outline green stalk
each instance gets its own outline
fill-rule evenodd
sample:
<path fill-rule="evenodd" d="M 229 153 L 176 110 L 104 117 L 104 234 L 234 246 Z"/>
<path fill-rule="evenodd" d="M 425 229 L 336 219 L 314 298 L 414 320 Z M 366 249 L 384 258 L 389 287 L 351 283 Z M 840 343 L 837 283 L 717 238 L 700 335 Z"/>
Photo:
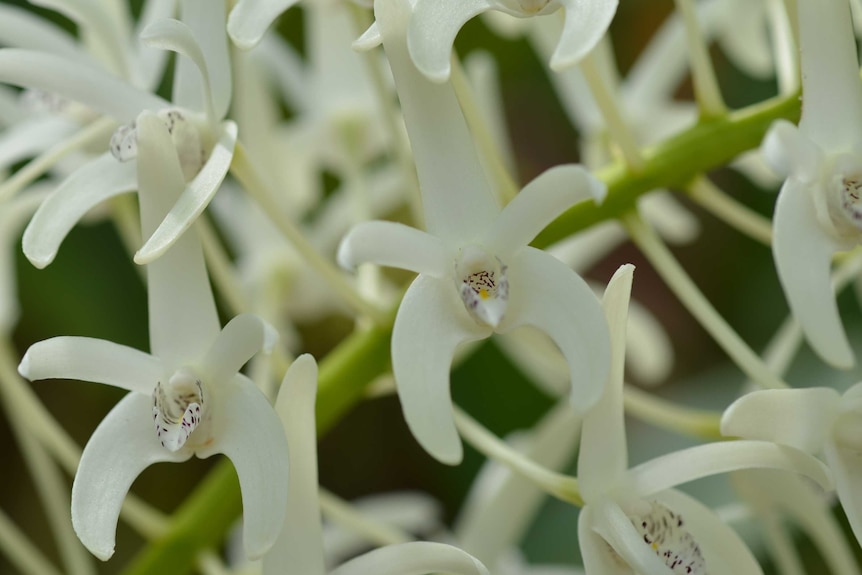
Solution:
<path fill-rule="evenodd" d="M 798 93 L 788 97 L 775 98 L 729 114 L 719 119 L 702 122 L 670 139 L 644 151 L 644 165 L 635 174 L 618 162 L 600 171 L 597 176 L 608 185 L 608 196 L 601 206 L 586 202 L 573 207 L 548 226 L 532 243 L 541 249 L 604 220 L 619 218 L 634 209 L 638 197 L 656 188 L 683 188 L 695 176 L 726 164 L 740 154 L 758 146 L 772 122 L 778 118 L 797 122 L 801 113 Z M 237 478 L 230 462 L 224 461 L 217 466 L 173 516 L 167 535 L 150 543 L 125 571 L 125 575 L 150 575 L 161 573 L 185 574 L 194 569 L 199 553 L 221 545 L 227 532 L 242 511 Z M 392 322 L 391 318 L 386 324 L 353 334 L 345 340 L 321 362 L 317 408 L 318 433 L 322 434 L 332 427 L 348 409 L 360 401 L 367 385 L 377 376 L 389 369 L 389 350 Z"/>

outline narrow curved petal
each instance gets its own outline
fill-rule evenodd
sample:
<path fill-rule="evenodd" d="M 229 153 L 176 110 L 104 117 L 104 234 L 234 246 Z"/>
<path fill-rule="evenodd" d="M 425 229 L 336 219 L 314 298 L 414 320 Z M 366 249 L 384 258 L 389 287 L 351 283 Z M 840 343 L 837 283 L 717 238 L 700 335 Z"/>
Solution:
<path fill-rule="evenodd" d="M 135 262 L 142 265 L 150 263 L 165 254 L 194 223 L 207 207 L 227 175 L 234 153 L 237 137 L 237 124 L 228 120 L 223 125 L 220 137 L 205 164 L 197 175 L 188 183 L 172 208 L 149 238 L 135 255 Z"/>
<path fill-rule="evenodd" d="M 821 451 L 839 414 L 841 398 L 835 390 L 828 388 L 808 388 L 804 389 L 776 389 L 755 391 L 740 398 L 726 409 L 721 419 L 721 433 L 726 436 L 769 441 L 794 447 L 813 454 Z"/>
<path fill-rule="evenodd" d="M 151 91 L 156 90 L 164 72 L 168 60 L 166 52 L 159 50 L 152 50 L 142 44 L 142 42 L 132 48 L 135 52 L 133 59 L 136 64 L 136 68 L 132 73 L 137 73 L 140 80 L 140 85 Z M 148 0 L 144 4 L 133 35 L 139 38 L 142 31 L 146 29 L 151 23 L 161 19 L 174 17 L 176 10 L 177 0 Z"/>
<path fill-rule="evenodd" d="M 97 427 L 84 449 L 72 487 L 71 510 L 73 527 L 79 538 L 89 551 L 102 560 L 107 560 L 113 555 L 117 522 L 122 504 L 133 482 L 142 471 L 154 463 L 163 462 L 179 462 L 187 460 L 192 454 L 186 450 L 171 452 L 161 446 L 152 425 L 152 398 L 148 395 L 130 393 L 120 401 Z"/>
<path fill-rule="evenodd" d="M 413 15 L 410 20 L 407 36 L 410 55 L 417 68 L 432 81 L 440 83 L 447 81 L 451 72 L 450 63 L 455 37 L 465 23 L 474 17 L 493 8 L 493 3 L 488 0 L 417 0 Z"/>
<path fill-rule="evenodd" d="M 110 385 L 149 396 L 157 383 L 164 375 L 162 363 L 155 357 L 136 349 L 100 339 L 72 336 L 59 336 L 33 344 L 26 352 L 18 367 L 19 374 L 31 381 L 45 379 L 73 379 Z"/>
<path fill-rule="evenodd" d="M 633 492 L 642 497 L 646 497 L 669 488 L 703 477 L 745 469 L 778 469 L 797 473 L 806 476 L 827 490 L 832 489 L 832 478 L 828 468 L 817 459 L 797 449 L 763 441 L 739 440 L 735 441 L 700 445 L 685 449 L 652 459 L 626 471 L 620 489 L 621 493 Z"/>
<path fill-rule="evenodd" d="M 487 243 L 500 257 L 504 257 L 531 242 L 539 232 L 566 210 L 577 203 L 591 199 L 598 205 L 602 202 L 607 192 L 605 184 L 596 179 L 583 166 L 572 164 L 553 167 L 547 170 L 527 184 L 503 210 L 489 231 Z"/>
<path fill-rule="evenodd" d="M 549 254 L 528 246 L 519 251 L 509 264 L 508 272 L 510 296 L 506 318 L 499 331 L 503 333 L 521 325 L 531 325 L 547 333 L 560 349 L 565 357 L 570 369 L 571 399 L 576 411 L 583 413 L 595 405 L 601 396 L 610 371 L 611 355 L 607 323 L 598 301 L 592 291 L 583 279 Z"/>
<path fill-rule="evenodd" d="M 317 452 L 317 439 L 315 421 L 315 409 L 318 369 L 312 356 L 305 354 L 295 360 L 285 375 L 276 402 L 275 408 L 286 435 L 289 452 L 290 476 L 288 484 L 280 487 L 287 495 L 284 525 L 273 548 L 263 560 L 263 575 L 325 575 L 320 508 L 318 493 Z"/>
<path fill-rule="evenodd" d="M 96 68 L 79 64 L 72 60 L 44 53 L 15 49 L 0 49 L 0 82 L 57 94 L 81 103 L 97 111 L 108 115 L 123 123 L 132 122 L 142 109 L 156 111 L 170 106 L 167 102 L 156 95 L 139 90 L 113 76 L 105 73 Z"/>
<path fill-rule="evenodd" d="M 250 313 L 246 313 L 236 316 L 230 320 L 221 331 L 204 358 L 203 364 L 214 381 L 228 381 L 235 374 L 256 354 L 261 351 L 270 353 L 278 338 L 278 334 L 274 328 L 258 316 Z"/>
<path fill-rule="evenodd" d="M 738 14 L 729 14 L 730 21 L 719 30 L 717 41 L 730 60 L 745 73 L 752 77 L 766 81 L 772 79 L 775 75 L 776 70 L 773 61 L 773 52 L 770 42 L 771 38 L 764 30 L 766 18 L 766 2 L 753 7 L 749 2 L 745 1 L 733 6 L 731 2 L 725 2 L 728 6 L 728 13 L 735 8 L 737 11 L 746 10 L 750 13 L 745 16 Z"/>
<path fill-rule="evenodd" d="M 382 43 L 382 37 L 376 22 L 373 22 L 351 45 L 352 49 L 358 52 L 364 52 L 369 51 L 381 45 Z"/>
<path fill-rule="evenodd" d="M 629 264 L 619 268 L 609 282 L 603 298 L 602 304 L 610 335 L 610 372 L 600 400 L 584 417 L 578 463 L 580 488 L 586 501 L 607 490 L 607 486 L 614 483 L 628 466 L 623 404 L 623 393 L 628 313 L 634 267 Z"/>
<path fill-rule="evenodd" d="M 616 557 L 606 541 L 594 528 L 596 521 L 594 517 L 595 512 L 594 505 L 587 505 L 581 509 L 578 520 L 578 540 L 583 563 L 586 571 L 593 575 L 631 575 L 631 569 Z"/>
<path fill-rule="evenodd" d="M 822 159 L 822 154 L 818 146 L 795 125 L 785 120 L 777 120 L 772 124 L 763 141 L 760 148 L 767 163 L 775 172 L 784 177 L 792 175 L 804 182 L 813 182 L 818 178 Z"/>
<path fill-rule="evenodd" d="M 151 352 L 171 366 L 176 367 L 203 356 L 220 331 L 220 325 L 199 239 L 195 234 L 184 234 L 166 254 L 147 266 L 150 346 Z M 159 226 L 185 187 L 176 149 L 163 121 L 154 114 L 146 112 L 140 115 L 137 122 L 138 136 L 138 152 L 137 163 L 142 232 L 146 237 Z"/>
<path fill-rule="evenodd" d="M 240 0 L 233 9 L 228 17 L 227 30 L 231 39 L 238 47 L 244 50 L 249 50 L 258 44 L 269 27 L 278 16 L 298 2 L 298 0 Z"/>
<path fill-rule="evenodd" d="M 633 525 L 631 521 L 616 502 L 602 498 L 598 501 L 589 503 L 590 513 L 587 519 L 590 528 L 601 536 L 605 541 L 635 573 L 648 573 L 652 575 L 672 575 L 672 571 L 664 563 L 650 546 L 644 543 L 643 539 Z M 592 573 L 591 565 L 587 564 L 585 556 L 585 566 L 587 571 Z M 610 556 L 610 550 L 604 549 L 605 554 Z M 605 559 L 601 564 L 607 565 L 609 561 Z M 614 574 L 621 571 L 609 571 Z M 582 532 L 579 522 L 579 533 Z"/>
<path fill-rule="evenodd" d="M 480 162 L 479 157 L 451 84 L 435 85 L 417 71 L 408 54 L 405 36 L 411 11 L 408 0 L 383 0 L 375 3 L 377 22 L 383 36 L 384 46 L 393 74 L 416 165 L 428 231 L 453 245 L 462 246 L 477 240 L 499 215 L 499 209 Z M 466 0 L 442 4 L 432 1 L 423 4 L 432 11 L 436 5 L 443 18 L 446 11 L 457 12 L 460 6 L 471 3 L 475 0 Z M 416 14 L 410 21 L 414 25 L 418 19 Z"/>
<path fill-rule="evenodd" d="M 22 121 L 11 126 L 0 133 L 0 170 L 5 170 L 17 162 L 30 157 L 38 155 L 51 147 L 59 140 L 65 139 L 79 129 L 79 124 L 61 116 L 45 116 Z"/>
<path fill-rule="evenodd" d="M 32 189 L 26 193 L 22 194 L 2 204 L 0 211 L 0 330 L 5 330 L 5 333 L 12 333 L 20 315 L 16 267 L 16 245 L 20 236 L 21 229 L 37 208 L 44 200 L 47 194 L 47 190 L 36 190 Z"/>
<path fill-rule="evenodd" d="M 593 49 L 606 32 L 616 12 L 618 1 L 614 0 L 561 0 L 565 13 L 565 20 L 563 29 L 558 45 L 552 56 L 550 64 L 551 69 L 557 72 L 576 64 Z"/>
<path fill-rule="evenodd" d="M 408 270 L 438 278 L 451 275 L 454 257 L 449 254 L 444 243 L 438 237 L 400 223 L 384 221 L 371 221 L 361 223 L 353 227 L 342 240 L 338 250 L 338 263 L 345 269 L 354 270 L 358 265 L 369 262 L 384 266 Z"/>
<path fill-rule="evenodd" d="M 680 515 L 683 521 L 682 528 L 691 534 L 701 551 L 709 573 L 724 573 L 738 575 L 759 575 L 763 573 L 756 559 L 740 537 L 711 510 L 700 502 L 680 491 L 671 489 L 657 494 L 653 498 Z"/>
<path fill-rule="evenodd" d="M 854 357 L 842 325 L 831 283 L 831 259 L 833 254 L 842 248 L 820 227 L 810 193 L 821 193 L 790 177 L 784 184 L 777 200 L 774 221 L 773 253 L 779 277 L 791 310 L 801 325 L 809 343 L 822 359 L 835 367 L 846 369 L 854 365 Z"/>
<path fill-rule="evenodd" d="M 823 149 L 838 152 L 862 148 L 862 135 L 859 130 L 862 125 L 862 87 L 859 80 L 859 67 L 850 11 L 849 3 L 841 1 L 823 2 L 800 2 L 798 8 L 798 14 L 803 92 L 803 112 L 799 128 Z"/>
<path fill-rule="evenodd" d="M 210 79 L 210 85 L 215 113 L 215 120 L 222 120 L 230 107 L 233 85 L 231 74 L 232 65 L 230 57 L 230 45 L 225 24 L 227 20 L 227 2 L 218 2 L 214 3 L 210 0 L 183 0 L 180 6 L 180 19 L 188 25 L 203 53 Z M 181 60 L 178 64 L 177 76 L 174 76 L 174 82 L 180 82 L 195 74 L 190 68 L 193 63 Z M 199 94 L 194 94 L 194 83 L 185 86 L 192 91 L 189 95 L 198 99 L 185 101 L 175 100 L 179 105 L 190 107 L 192 102 L 198 102 L 194 109 L 200 110 L 202 102 Z M 187 93 L 185 89 L 181 94 L 185 97 Z"/>
<path fill-rule="evenodd" d="M 232 461 L 239 477 L 243 506 L 243 544 L 248 559 L 260 559 L 272 546 L 282 529 L 287 505 L 288 459 L 288 445 L 279 419 L 266 398 L 250 379 L 237 374 L 231 381 L 216 382 L 222 386 L 218 391 L 219 410 L 213 417 L 213 438 L 211 444 L 195 452 L 202 459 L 221 452 Z"/>
<path fill-rule="evenodd" d="M 119 194 L 132 191 L 138 187 L 135 163 L 120 163 L 109 153 L 105 153 L 77 170 L 68 178 L 42 203 L 25 230 L 22 242 L 24 254 L 35 267 L 42 269 L 53 261 L 61 244 L 69 232 L 86 213 L 102 202 Z"/>
<path fill-rule="evenodd" d="M 431 542 L 412 542 L 382 547 L 367 553 L 350 561 L 331 571 L 329 575 L 366 575 L 370 573 L 377 575 L 426 575 L 436 573 L 445 573 L 455 575 L 489 575 L 489 572 L 482 563 L 464 551 L 450 545 Z"/>
<path fill-rule="evenodd" d="M 58 11 L 73 21 L 90 35 L 92 50 L 105 58 L 111 65 L 111 71 L 124 77 L 128 74 L 129 39 L 131 30 L 127 26 L 123 26 L 120 20 L 112 18 L 113 11 L 105 9 L 100 2 L 92 0 L 30 0 L 32 4 Z"/>
<path fill-rule="evenodd" d="M 409 287 L 398 310 L 392 334 L 392 364 L 399 397 L 407 424 L 414 436 L 424 449 L 441 462 L 455 465 L 462 460 L 462 447 L 454 422 L 449 385 L 449 373 L 454 353 L 459 344 L 486 336 L 490 333 L 472 321 L 464 308 L 451 281 L 419 275 Z"/>
<path fill-rule="evenodd" d="M 5 46 L 49 53 L 76 61 L 92 63 L 92 59 L 80 48 L 75 39 L 64 30 L 46 19 L 37 16 L 31 12 L 12 6 L 0 5 L 0 44 Z"/>
<path fill-rule="evenodd" d="M 829 441 L 826 445 L 824 451 L 828 463 L 834 475 L 835 483 L 838 496 L 852 530 L 858 541 L 862 542 L 862 488 L 862 460 L 858 451 L 852 449 L 848 449 Z"/>
<path fill-rule="evenodd" d="M 175 19 L 167 18 L 152 22 L 141 34 L 141 41 L 148 47 L 171 51 L 175 52 L 191 60 L 198 72 L 200 79 L 200 91 L 203 95 L 203 101 L 194 106 L 189 106 L 195 109 L 205 109 L 210 123 L 216 121 L 210 74 L 206 59 L 190 27 L 184 23 Z"/>

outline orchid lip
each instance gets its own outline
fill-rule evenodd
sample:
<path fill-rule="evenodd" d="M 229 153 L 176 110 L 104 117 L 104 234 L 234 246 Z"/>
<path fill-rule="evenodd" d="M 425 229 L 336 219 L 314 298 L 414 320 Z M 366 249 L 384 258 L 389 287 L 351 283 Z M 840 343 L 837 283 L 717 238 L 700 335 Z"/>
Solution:
<path fill-rule="evenodd" d="M 683 517 L 659 502 L 645 502 L 643 513 L 629 515 L 629 519 L 644 541 L 668 567 L 673 573 L 702 575 L 706 573 L 706 563 L 699 547 L 690 533 L 685 529 Z"/>
<path fill-rule="evenodd" d="M 477 246 L 467 246 L 460 251 L 458 259 L 455 264 L 455 282 L 460 297 L 467 311 L 477 323 L 493 328 L 497 327 L 504 317 L 509 297 L 509 286 L 507 274 L 507 267 L 500 259 Z"/>
<path fill-rule="evenodd" d="M 202 142 L 203 138 L 197 123 L 189 113 L 174 108 L 160 110 L 157 115 L 165 124 L 176 147 L 183 173 L 184 178 L 187 182 L 194 178 L 206 162 L 207 154 Z M 126 125 L 120 126 L 111 137 L 109 148 L 112 155 L 120 162 L 126 162 L 137 158 L 138 150 L 136 121 Z"/>
<path fill-rule="evenodd" d="M 202 382 L 190 368 L 180 368 L 164 383 L 158 382 L 153 392 L 153 405 L 152 414 L 157 435 L 162 446 L 173 452 L 182 448 L 203 420 L 205 403 Z"/>

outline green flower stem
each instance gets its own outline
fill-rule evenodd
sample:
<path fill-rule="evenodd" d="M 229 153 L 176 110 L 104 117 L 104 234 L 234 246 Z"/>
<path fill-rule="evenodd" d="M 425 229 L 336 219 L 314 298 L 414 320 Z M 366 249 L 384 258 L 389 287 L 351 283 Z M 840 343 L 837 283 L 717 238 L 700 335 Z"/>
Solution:
<path fill-rule="evenodd" d="M 725 164 L 741 153 L 758 146 L 770 124 L 777 119 L 799 120 L 800 100 L 795 94 L 789 97 L 772 99 L 708 122 L 703 122 L 656 146 L 644 151 L 644 166 L 635 174 L 619 163 L 610 165 L 597 174 L 608 186 L 608 195 L 601 207 L 587 201 L 567 211 L 544 230 L 533 242 L 534 246 L 542 248 L 601 221 L 620 217 L 634 209 L 638 197 L 654 189 L 673 187 L 681 189 L 695 176 Z M 179 575 L 192 571 L 199 552 L 221 545 L 227 532 L 241 512 L 241 501 L 236 476 L 230 461 L 219 464 L 173 516 L 167 535 L 152 542 L 125 571 L 126 575 L 150 575 L 169 572 Z M 318 432 L 323 433 L 334 425 L 345 412 L 362 399 L 366 386 L 389 368 L 389 345 L 392 323 L 391 319 L 386 323 L 350 336 L 321 362 L 317 411 Z"/>
<path fill-rule="evenodd" d="M 738 155 L 758 146 L 772 122 L 782 118 L 796 123 L 800 115 L 800 102 L 797 93 L 789 97 L 774 98 L 732 113 L 718 119 L 703 122 L 659 144 L 644 151 L 644 166 L 635 173 L 618 162 L 599 170 L 595 175 L 608 185 L 608 195 L 600 207 L 588 202 L 574 206 L 549 225 L 531 244 L 536 247 L 543 248 L 604 220 L 617 218 L 634 209 L 636 200 L 642 195 L 654 189 L 665 188 L 683 189 L 697 175 L 727 164 Z"/>

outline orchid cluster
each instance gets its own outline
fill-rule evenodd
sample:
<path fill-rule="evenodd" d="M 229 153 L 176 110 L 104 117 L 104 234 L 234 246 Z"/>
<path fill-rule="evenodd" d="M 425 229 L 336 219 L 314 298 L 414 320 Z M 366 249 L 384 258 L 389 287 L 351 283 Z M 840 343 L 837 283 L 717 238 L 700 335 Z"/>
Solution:
<path fill-rule="evenodd" d="M 112 573 L 350 575 L 609 575 L 862 573 L 862 385 L 851 380 L 859 313 L 835 299 L 848 283 L 862 284 L 862 93 L 856 37 L 862 6 L 851 0 L 675 0 L 632 63 L 619 64 L 621 13 L 634 9 L 627 0 L 146 0 L 28 0 L 32 6 L 0 3 L 0 404 L 48 523 L 33 529 L 34 501 L 0 497 L 0 568 L 32 575 Z M 413 439 L 393 443 L 394 472 L 421 458 L 425 476 L 484 462 L 453 519 L 431 478 L 416 489 L 369 494 L 349 501 L 324 488 L 332 471 L 318 471 L 318 440 L 336 425 L 352 434 L 351 448 L 384 453 L 391 447 L 351 422 L 350 410 L 396 401 L 403 417 L 380 426 Z M 146 292 L 146 325 L 131 325 L 137 313 L 95 319 L 92 325 L 122 325 L 149 338 L 136 344 L 89 325 L 69 327 L 33 307 L 64 300 L 68 286 L 41 280 L 29 267 L 70 269 L 72 238 L 89 222 L 126 252 L 126 267 L 85 254 L 103 282 L 127 272 Z M 667 245 L 704 250 L 700 260 L 726 270 L 747 258 L 731 247 L 738 232 L 757 242 L 775 265 L 757 273 L 780 285 L 790 311 L 763 352 L 756 351 L 707 298 Z M 512 62 L 480 47 L 460 58 L 472 34 L 533 57 L 574 143 L 558 162 L 539 158 L 549 143 L 509 136 L 534 121 L 542 103 L 509 103 Z M 731 361 L 717 372 L 675 358 L 696 335 L 671 308 L 677 299 Z M 771 98 L 731 111 L 723 96 L 716 60 L 774 90 Z M 502 375 L 534 384 L 527 392 L 545 406 L 527 429 L 492 431 L 480 422 L 523 411 Z M 41 380 L 101 383 L 124 392 L 100 421 L 90 419 L 92 387 Z M 155 499 L 131 492 L 137 478 L 164 461 Z M 55 417 L 48 400 L 60 385 L 80 395 Z M 756 296 L 758 280 L 725 283 L 740 303 Z M 344 485 L 360 473 L 320 451 Z M 227 457 L 201 474 L 187 460 Z M 638 289 L 657 274 L 672 293 Z M 536 538 L 552 539 L 557 555 L 535 551 Z M 799 540 L 811 541 L 821 564 L 800 553 Z M 774 197 L 772 219 L 751 207 Z M 463 388 L 482 388 L 479 401 L 461 401 Z M 754 320 L 762 327 L 773 320 L 765 308 Z M 74 436 L 83 424 L 89 437 L 82 447 Z M 564 521 L 549 527 L 548 506 Z M 746 198 L 757 187 L 777 194 Z M 19 477 L 17 459 L 3 475 Z"/>

